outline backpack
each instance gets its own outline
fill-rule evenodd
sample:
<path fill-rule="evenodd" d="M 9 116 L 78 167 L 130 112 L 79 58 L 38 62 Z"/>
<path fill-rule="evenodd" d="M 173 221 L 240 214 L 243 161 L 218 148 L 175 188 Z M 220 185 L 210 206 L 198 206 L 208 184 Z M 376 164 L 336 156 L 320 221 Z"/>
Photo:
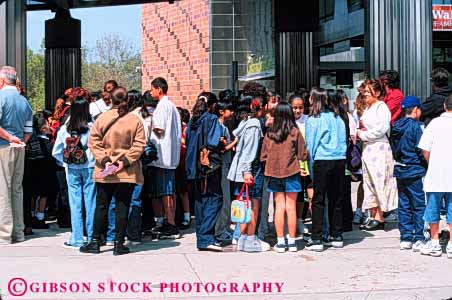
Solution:
<path fill-rule="evenodd" d="M 34 133 L 28 142 L 25 148 L 26 154 L 26 159 L 31 161 L 43 159 L 45 158 L 45 154 L 42 147 L 40 139 L 39 139 Z"/>
<path fill-rule="evenodd" d="M 66 147 L 64 151 L 63 159 L 64 163 L 69 164 L 80 165 L 85 164 L 88 160 L 86 152 L 87 146 L 82 145 L 80 137 L 76 131 L 71 132 L 71 136 L 66 138 Z"/>
<path fill-rule="evenodd" d="M 140 158 L 141 161 L 143 166 L 146 166 L 155 161 L 158 159 L 158 152 L 156 147 L 154 143 L 149 140 L 146 145 L 144 149 L 144 151 Z"/>

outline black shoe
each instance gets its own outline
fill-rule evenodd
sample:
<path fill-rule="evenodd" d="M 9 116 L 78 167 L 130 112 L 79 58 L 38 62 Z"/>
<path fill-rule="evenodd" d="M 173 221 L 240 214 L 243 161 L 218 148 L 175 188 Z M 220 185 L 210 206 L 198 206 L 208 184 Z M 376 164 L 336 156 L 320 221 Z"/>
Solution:
<path fill-rule="evenodd" d="M 185 230 L 189 228 L 190 228 L 190 221 L 184 220 L 179 227 L 180 230 Z"/>
<path fill-rule="evenodd" d="M 324 247 L 331 247 L 332 245 L 331 241 L 331 237 L 327 238 L 322 237 L 322 243 Z"/>
<path fill-rule="evenodd" d="M 32 228 L 35 229 L 47 229 L 49 228 L 48 224 L 45 223 L 45 220 L 38 220 L 37 218 L 33 218 L 32 223 Z"/>
<path fill-rule="evenodd" d="M 129 248 L 125 246 L 123 242 L 115 242 L 114 244 L 113 255 L 117 256 L 118 255 L 122 255 L 130 253 L 130 249 Z"/>
<path fill-rule="evenodd" d="M 331 244 L 333 248 L 343 248 L 343 238 L 342 236 L 339 236 L 335 237 L 331 237 L 330 240 Z"/>
<path fill-rule="evenodd" d="M 32 227 L 26 227 L 24 230 L 24 235 L 27 236 L 33 235 Z"/>
<path fill-rule="evenodd" d="M 162 223 L 164 224 L 158 225 L 156 226 L 151 229 L 152 233 L 156 234 L 160 234 L 162 232 L 168 230 L 166 229 L 168 225 L 167 223 Z"/>
<path fill-rule="evenodd" d="M 89 242 L 81 247 L 80 247 L 79 251 L 83 253 L 87 253 L 98 254 L 100 253 L 100 243 L 98 239 L 93 239 L 91 240 L 93 241 Z"/>
<path fill-rule="evenodd" d="M 180 235 L 178 227 L 170 224 L 166 224 L 166 225 L 159 233 L 159 238 L 162 239 L 176 239 L 180 238 Z"/>
<path fill-rule="evenodd" d="M 309 251 L 321 252 L 324 251 L 324 246 L 322 242 L 323 241 L 317 240 L 311 240 L 306 244 L 305 249 Z"/>
<path fill-rule="evenodd" d="M 365 231 L 369 231 L 384 230 L 384 222 L 380 222 L 376 220 L 372 220 L 368 225 L 364 225 L 360 226 L 360 229 Z"/>

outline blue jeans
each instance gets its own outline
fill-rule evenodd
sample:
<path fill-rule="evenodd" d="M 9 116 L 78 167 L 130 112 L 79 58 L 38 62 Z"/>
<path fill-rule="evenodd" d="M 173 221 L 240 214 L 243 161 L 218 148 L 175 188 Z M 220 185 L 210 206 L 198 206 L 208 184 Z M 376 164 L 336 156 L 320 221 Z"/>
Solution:
<path fill-rule="evenodd" d="M 443 200 L 445 200 L 446 218 L 446 224 L 452 224 L 452 192 L 442 192 L 444 193 L 436 192 L 427 192 L 427 205 L 425 210 L 424 219 L 428 224 L 436 223 L 440 221 L 440 212 L 442 208 Z"/>
<path fill-rule="evenodd" d="M 401 236 L 401 241 L 415 242 L 419 240 L 424 240 L 424 222 L 423 218 L 426 206 L 425 203 L 425 195 L 423 189 L 423 183 L 422 178 L 417 178 L 413 179 L 397 179 L 398 193 L 399 198 L 398 203 L 398 219 L 399 229 Z"/>
<path fill-rule="evenodd" d="M 142 185 L 135 185 L 133 192 L 129 211 L 129 215 L 127 231 L 127 236 L 129 240 L 136 241 L 141 241 L 141 200 L 140 196 L 142 188 Z M 116 205 L 114 196 L 109 206 L 108 217 L 108 223 L 107 241 L 111 242 L 115 241 L 115 209 Z"/>
<path fill-rule="evenodd" d="M 222 198 L 221 179 L 221 170 L 219 170 L 215 173 L 208 177 L 207 186 L 204 190 L 203 186 L 204 180 L 198 181 L 197 186 L 200 196 L 195 199 L 196 230 L 197 246 L 198 249 L 203 249 L 210 245 L 214 244 L 216 242 L 215 237 L 215 227 L 223 202 Z"/>
<path fill-rule="evenodd" d="M 86 214 L 86 230 L 89 242 L 92 238 L 93 230 L 94 216 L 96 205 L 96 190 L 95 183 L 92 178 L 93 176 L 94 168 L 75 169 L 71 168 L 67 168 L 67 177 L 69 200 L 71 215 L 72 232 L 69 243 L 74 246 L 81 246 L 84 244 L 83 237 L 83 206 L 82 202 L 83 200 Z"/>

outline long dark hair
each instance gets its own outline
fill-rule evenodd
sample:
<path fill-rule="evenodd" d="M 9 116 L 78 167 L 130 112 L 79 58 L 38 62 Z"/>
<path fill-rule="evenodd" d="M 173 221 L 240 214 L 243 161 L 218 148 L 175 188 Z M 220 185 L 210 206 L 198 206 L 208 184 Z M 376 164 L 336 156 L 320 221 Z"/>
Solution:
<path fill-rule="evenodd" d="M 339 116 L 342 120 L 344 122 L 346 131 L 347 138 L 347 140 L 350 135 L 349 126 L 349 121 L 348 114 L 343 104 L 343 99 L 341 96 L 341 94 L 336 91 L 332 90 L 328 90 L 328 103 L 330 110 L 334 113 L 335 117 Z"/>
<path fill-rule="evenodd" d="M 311 102 L 312 100 L 312 105 L 311 109 L 310 116 L 317 117 L 319 117 L 322 112 L 324 112 L 328 111 L 327 94 L 326 90 L 322 89 L 323 88 L 314 87 L 311 91 L 310 96 Z"/>
<path fill-rule="evenodd" d="M 280 102 L 276 107 L 274 113 L 274 121 L 267 134 L 269 138 L 273 140 L 277 143 L 280 143 L 285 141 L 294 127 L 296 127 L 295 118 L 291 106 L 286 102 Z"/>
<path fill-rule="evenodd" d="M 204 113 L 208 111 L 208 107 L 207 102 L 203 99 L 199 99 L 195 104 L 193 107 L 192 116 L 192 121 L 194 122 L 198 120 Z"/>
<path fill-rule="evenodd" d="M 89 128 L 88 127 L 88 123 L 91 122 L 91 116 L 89 110 L 89 102 L 83 97 L 76 97 L 71 106 L 70 114 L 70 118 L 68 122 L 67 128 L 67 132 L 71 134 L 72 132 L 76 132 L 79 134 L 83 134 L 87 132 Z"/>
<path fill-rule="evenodd" d="M 116 87 L 111 93 L 112 105 L 118 109 L 118 113 L 121 117 L 125 115 L 129 112 L 128 101 L 128 95 L 127 90 L 123 87 Z"/>

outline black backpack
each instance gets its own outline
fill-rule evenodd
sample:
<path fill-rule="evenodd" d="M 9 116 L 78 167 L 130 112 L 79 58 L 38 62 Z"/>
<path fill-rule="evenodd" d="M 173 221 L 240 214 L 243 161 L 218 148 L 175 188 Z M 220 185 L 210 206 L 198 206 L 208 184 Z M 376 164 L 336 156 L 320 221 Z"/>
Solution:
<path fill-rule="evenodd" d="M 28 142 L 25 148 L 26 154 L 26 159 L 32 161 L 37 160 L 44 159 L 46 155 L 46 153 L 44 153 L 42 145 L 40 140 L 34 133 Z"/>
<path fill-rule="evenodd" d="M 80 165 L 85 164 L 88 160 L 86 152 L 87 146 L 82 145 L 80 137 L 76 131 L 71 132 L 71 136 L 66 138 L 66 147 L 64 151 L 63 160 L 66 164 L 71 164 Z"/>

